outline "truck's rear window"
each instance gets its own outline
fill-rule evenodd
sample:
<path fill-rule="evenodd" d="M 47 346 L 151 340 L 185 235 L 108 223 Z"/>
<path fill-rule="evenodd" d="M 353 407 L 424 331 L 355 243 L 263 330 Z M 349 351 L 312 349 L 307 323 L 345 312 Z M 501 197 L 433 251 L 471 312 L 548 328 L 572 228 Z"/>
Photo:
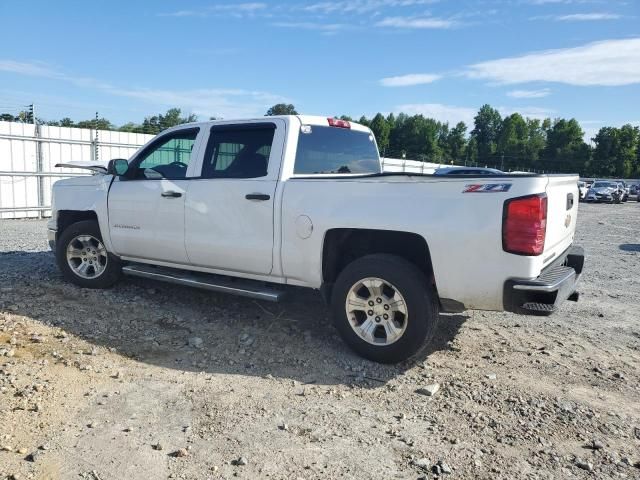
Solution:
<path fill-rule="evenodd" d="M 304 125 L 301 130 L 298 143 L 294 172 L 296 174 L 347 174 L 380 173 L 381 170 L 377 148 L 372 134 L 343 128 Z"/>

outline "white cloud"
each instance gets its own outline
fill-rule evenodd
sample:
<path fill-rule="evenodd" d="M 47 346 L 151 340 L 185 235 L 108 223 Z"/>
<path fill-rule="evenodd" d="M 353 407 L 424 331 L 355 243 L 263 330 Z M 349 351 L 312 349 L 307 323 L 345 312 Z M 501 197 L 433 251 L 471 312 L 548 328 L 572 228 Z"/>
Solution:
<path fill-rule="evenodd" d="M 328 23 L 306 22 L 275 22 L 271 24 L 276 27 L 308 30 L 312 30 L 321 31 L 324 33 L 335 33 L 339 31 L 351 28 L 351 26 L 346 24 L 336 23 Z"/>
<path fill-rule="evenodd" d="M 586 3 L 590 1 L 591 0 L 528 0 L 528 3 L 535 5 L 558 4 L 563 4 L 582 3 Z"/>
<path fill-rule="evenodd" d="M 145 102 L 168 107 L 179 107 L 199 115 L 232 118 L 262 115 L 274 103 L 290 103 L 288 98 L 266 92 L 240 89 L 206 89 L 172 90 L 145 88 L 123 88 L 88 77 L 78 77 L 69 75 L 39 63 L 18 62 L 0 59 L 0 71 L 64 81 L 80 87 L 98 90 L 110 95 L 137 99 Z"/>
<path fill-rule="evenodd" d="M 264 3 L 258 2 L 252 2 L 248 3 L 222 4 L 205 7 L 199 10 L 182 10 L 166 13 L 159 13 L 158 16 L 167 17 L 191 17 L 195 16 L 204 17 L 210 14 L 226 14 L 238 17 L 250 16 L 265 10 L 268 6 Z"/>
<path fill-rule="evenodd" d="M 55 77 L 59 74 L 45 64 L 37 63 L 20 62 L 9 60 L 0 60 L 0 71 L 35 76 Z"/>
<path fill-rule="evenodd" d="M 400 105 L 394 109 L 395 114 L 403 112 L 409 115 L 417 115 L 421 114 L 428 118 L 433 118 L 443 122 L 447 122 L 450 124 L 454 124 L 460 121 L 464 122 L 468 125 L 472 125 L 474 117 L 477 113 L 477 109 L 465 107 L 454 106 L 435 103 L 420 103 L 416 104 L 408 104 Z"/>
<path fill-rule="evenodd" d="M 236 118 L 263 115 L 267 108 L 275 103 L 285 102 L 288 100 L 283 97 L 265 92 L 239 89 L 201 89 L 189 90 L 131 89 L 110 88 L 107 93 L 119 96 L 138 99 L 150 103 L 167 107 L 178 106 L 198 115 L 228 118 Z"/>
<path fill-rule="evenodd" d="M 407 29 L 450 29 L 458 24 L 456 21 L 434 17 L 388 17 L 374 24 L 379 27 L 389 27 Z"/>
<path fill-rule="evenodd" d="M 548 87 L 543 89 L 535 90 L 515 90 L 507 92 L 507 96 L 514 98 L 542 98 L 550 95 L 551 91 Z"/>
<path fill-rule="evenodd" d="M 578 13 L 576 14 L 562 15 L 558 16 L 554 16 L 553 19 L 557 21 L 589 21 L 612 20 L 621 18 L 621 15 L 610 13 Z"/>
<path fill-rule="evenodd" d="M 248 3 L 243 3 L 227 4 L 213 5 L 206 8 L 213 11 L 233 11 L 254 12 L 260 10 L 266 9 L 267 7 L 266 3 L 256 2 L 252 2 Z"/>
<path fill-rule="evenodd" d="M 352 13 L 361 14 L 373 12 L 386 8 L 407 7 L 425 5 L 435 3 L 439 0 L 351 0 L 349 1 L 318 2 L 302 7 L 301 10 L 313 13 L 325 14 L 325 15 L 337 12 L 342 13 Z"/>
<path fill-rule="evenodd" d="M 379 82 L 382 86 L 391 87 L 400 87 L 427 84 L 434 82 L 440 79 L 442 75 L 432 74 L 407 74 L 405 75 L 383 78 Z"/>
<path fill-rule="evenodd" d="M 158 16 L 163 17 L 186 17 L 201 16 L 205 16 L 204 12 L 200 11 L 190 10 L 179 10 L 179 11 L 164 13 L 159 13 Z"/>
<path fill-rule="evenodd" d="M 591 43 L 579 47 L 544 51 L 511 58 L 506 58 L 478 63 L 470 66 L 463 74 L 470 78 L 487 80 L 501 84 L 516 84 L 540 81 L 562 83 L 581 86 L 616 86 L 640 83 L 640 37 L 620 40 L 608 40 Z"/>

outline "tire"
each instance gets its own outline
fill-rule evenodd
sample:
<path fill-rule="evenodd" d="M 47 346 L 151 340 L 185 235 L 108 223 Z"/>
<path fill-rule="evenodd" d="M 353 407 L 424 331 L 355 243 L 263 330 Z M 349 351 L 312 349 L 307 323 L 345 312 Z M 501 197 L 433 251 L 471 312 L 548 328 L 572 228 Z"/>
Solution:
<path fill-rule="evenodd" d="M 363 357 L 379 363 L 396 363 L 407 359 L 419 353 L 431 340 L 436 330 L 439 316 L 437 296 L 434 288 L 430 286 L 424 274 L 415 266 L 401 257 L 387 254 L 375 254 L 362 257 L 347 265 L 339 275 L 333 288 L 331 299 L 331 306 L 334 323 L 345 342 L 357 353 Z M 390 337 L 386 334 L 389 330 L 394 331 L 390 326 L 390 320 L 380 319 L 386 312 L 391 314 L 395 331 L 402 330 L 401 334 Z M 374 284 L 379 280 L 383 282 L 382 291 L 378 285 L 374 290 L 383 293 L 377 296 L 363 283 L 358 284 L 364 280 L 370 284 Z M 365 340 L 362 334 L 356 333 L 364 325 L 371 325 L 369 340 Z M 404 299 L 406 316 L 401 312 L 391 312 L 400 305 L 399 298 Z M 375 310 L 369 310 L 369 301 L 373 301 Z M 360 311 L 360 301 L 366 310 Z M 349 314 L 347 309 L 356 308 Z M 382 299 L 381 304 L 377 304 L 378 298 Z M 347 304 L 348 297 L 353 300 Z"/>
<path fill-rule="evenodd" d="M 56 258 L 57 264 L 65 280 L 84 288 L 102 289 L 110 287 L 118 281 L 121 275 L 121 263 L 119 259 L 107 251 L 102 242 L 102 238 L 98 223 L 92 219 L 75 223 L 66 228 L 59 236 L 56 243 Z M 84 276 L 72 267 L 74 265 L 82 265 L 87 268 Z M 68 251 L 85 253 L 76 253 L 72 259 L 68 259 Z M 83 236 L 84 244 L 77 238 Z"/>

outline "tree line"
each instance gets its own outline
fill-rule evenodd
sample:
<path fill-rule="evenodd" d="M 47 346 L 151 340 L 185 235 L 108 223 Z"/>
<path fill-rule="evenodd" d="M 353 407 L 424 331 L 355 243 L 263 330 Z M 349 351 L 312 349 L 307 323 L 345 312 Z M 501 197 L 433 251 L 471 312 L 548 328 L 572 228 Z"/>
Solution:
<path fill-rule="evenodd" d="M 356 121 L 367 126 L 374 132 L 382 156 L 457 165 L 491 166 L 507 171 L 522 171 L 578 173 L 583 176 L 633 178 L 640 177 L 640 128 L 629 124 L 619 127 L 602 127 L 592 139 L 593 145 L 584 142 L 584 131 L 576 119 L 528 119 L 518 113 L 502 116 L 498 110 L 488 105 L 483 105 L 475 116 L 472 126 L 460 121 L 454 125 L 420 115 L 394 114 L 385 115 L 378 113 L 371 118 L 361 117 Z M 92 128 L 150 134 L 155 134 L 173 126 L 198 120 L 194 114 L 183 116 L 180 108 L 172 108 L 165 113 L 146 117 L 141 124 L 131 123 L 117 127 L 104 117 L 76 122 L 67 117 L 57 121 L 37 121 L 43 124 L 66 127 Z M 293 104 L 276 104 L 267 110 L 266 115 L 299 114 Z M 29 121 L 25 111 L 15 116 L 0 113 L 0 120 L 13 121 Z M 337 118 L 354 122 L 352 117 L 344 115 Z"/>
<path fill-rule="evenodd" d="M 543 120 L 524 117 L 518 113 L 502 116 L 498 110 L 488 105 L 483 105 L 474 118 L 473 125 L 469 126 L 462 122 L 453 125 L 420 115 L 394 114 L 385 115 L 378 113 L 371 118 L 361 117 L 356 121 L 367 126 L 374 132 L 382 156 L 457 165 L 491 166 L 507 171 L 527 171 L 569 173 L 578 173 L 585 176 L 630 178 L 640 177 L 640 127 L 628 124 L 621 127 L 602 127 L 593 139 L 593 147 L 584 141 L 584 132 L 576 119 L 548 118 Z M 266 115 L 297 114 L 294 105 L 278 104 L 270 108 Z M 338 118 L 350 121 L 355 119 L 344 115 Z"/>

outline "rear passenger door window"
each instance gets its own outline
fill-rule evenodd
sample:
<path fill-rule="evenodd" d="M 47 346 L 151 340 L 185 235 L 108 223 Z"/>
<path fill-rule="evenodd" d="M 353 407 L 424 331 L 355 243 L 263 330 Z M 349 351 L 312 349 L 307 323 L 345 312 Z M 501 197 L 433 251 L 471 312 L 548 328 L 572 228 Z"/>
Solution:
<path fill-rule="evenodd" d="M 212 127 L 208 144 L 204 157 L 201 178 L 258 178 L 267 176 L 269 159 L 273 142 L 275 130 L 275 125 L 268 123 L 260 124 L 217 126 Z"/>

